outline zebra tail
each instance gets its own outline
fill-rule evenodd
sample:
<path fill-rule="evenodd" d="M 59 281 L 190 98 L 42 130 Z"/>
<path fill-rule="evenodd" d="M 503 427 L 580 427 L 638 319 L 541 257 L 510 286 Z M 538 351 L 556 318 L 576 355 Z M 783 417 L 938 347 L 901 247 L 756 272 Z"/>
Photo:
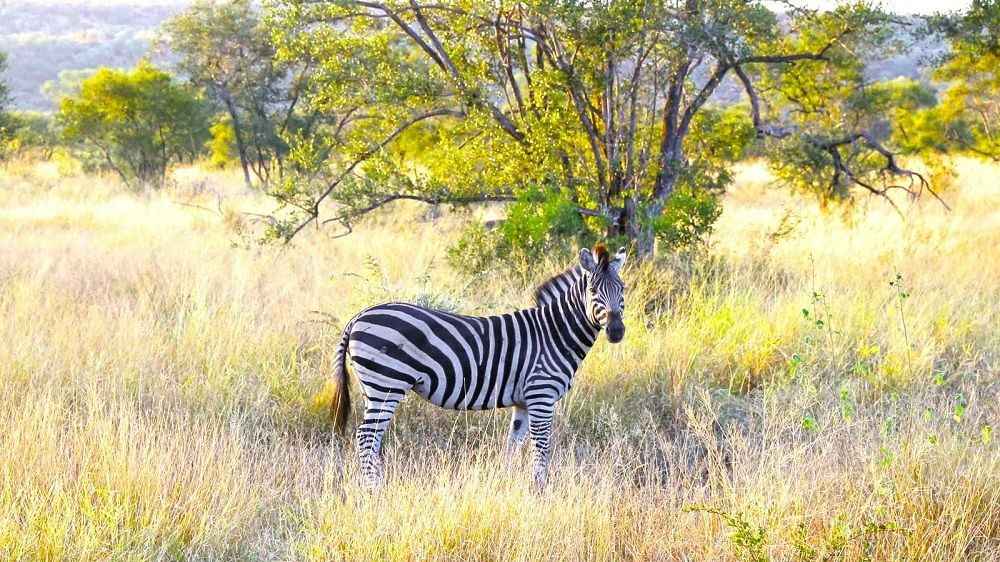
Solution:
<path fill-rule="evenodd" d="M 349 322 L 345 328 L 335 355 L 333 372 L 334 388 L 330 411 L 334 432 L 343 435 L 347 426 L 348 417 L 351 409 L 350 390 L 346 363 L 348 342 L 353 322 Z"/>

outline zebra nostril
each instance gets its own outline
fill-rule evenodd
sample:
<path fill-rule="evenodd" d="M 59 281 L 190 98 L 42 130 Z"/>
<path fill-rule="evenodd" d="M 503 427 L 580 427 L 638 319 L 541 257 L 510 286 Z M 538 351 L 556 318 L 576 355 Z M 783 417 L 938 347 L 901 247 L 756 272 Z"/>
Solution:
<path fill-rule="evenodd" d="M 610 343 L 617 343 L 621 341 L 624 337 L 625 329 L 623 325 L 619 323 L 615 323 L 608 326 L 606 330 L 607 337 Z"/>

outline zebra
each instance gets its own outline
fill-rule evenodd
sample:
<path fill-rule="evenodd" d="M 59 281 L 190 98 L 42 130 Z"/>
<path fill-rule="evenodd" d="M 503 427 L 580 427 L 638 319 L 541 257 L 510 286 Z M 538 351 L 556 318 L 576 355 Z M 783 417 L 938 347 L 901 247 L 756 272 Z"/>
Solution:
<path fill-rule="evenodd" d="M 458 410 L 479 410 L 513 407 L 506 447 L 507 459 L 530 437 L 534 444 L 532 476 L 536 489 L 546 487 L 555 404 L 570 390 L 575 372 L 603 329 L 610 343 L 620 343 L 626 334 L 623 319 L 625 286 L 619 274 L 627 256 L 623 247 L 612 258 L 604 245 L 599 244 L 593 249 L 580 249 L 578 263 L 535 289 L 535 307 L 489 317 L 464 316 L 401 302 L 380 304 L 361 311 L 345 325 L 334 359 L 334 396 L 331 408 L 335 431 L 345 432 L 350 405 L 347 365 L 348 355 L 365 397 L 364 416 L 354 435 L 364 487 L 375 490 L 385 481 L 381 449 L 383 435 L 403 398 L 411 390 L 437 406 Z"/>

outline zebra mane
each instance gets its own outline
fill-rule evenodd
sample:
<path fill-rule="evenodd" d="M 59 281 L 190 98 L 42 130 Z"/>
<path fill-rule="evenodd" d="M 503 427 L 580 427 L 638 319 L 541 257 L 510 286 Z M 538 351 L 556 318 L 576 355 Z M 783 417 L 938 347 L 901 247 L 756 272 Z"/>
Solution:
<path fill-rule="evenodd" d="M 574 283 L 583 276 L 583 270 L 579 265 L 575 265 L 552 277 L 538 286 L 534 292 L 534 298 L 536 306 L 545 306 L 556 301 L 564 295 Z"/>

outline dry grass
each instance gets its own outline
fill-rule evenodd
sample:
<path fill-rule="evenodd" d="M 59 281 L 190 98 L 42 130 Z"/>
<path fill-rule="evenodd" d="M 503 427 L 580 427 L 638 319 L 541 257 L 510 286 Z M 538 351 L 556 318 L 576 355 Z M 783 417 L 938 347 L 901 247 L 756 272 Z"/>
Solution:
<path fill-rule="evenodd" d="M 335 560 L 994 560 L 1000 557 L 1000 450 L 994 433 L 1000 420 L 1000 193 L 996 168 L 963 161 L 951 214 L 926 201 L 907 207 L 903 220 L 879 204 L 846 219 L 787 196 L 755 165 L 744 168 L 715 237 L 712 260 L 631 269 L 629 331 L 623 346 L 598 345 L 559 414 L 553 484 L 542 496 L 529 491 L 524 463 L 504 470 L 498 454 L 508 418 L 501 413 L 455 414 L 408 401 L 386 443 L 391 483 L 375 498 L 358 491 L 351 450 L 328 438 L 324 388 L 339 325 L 362 306 L 389 298 L 405 298 L 470 312 L 493 312 L 527 304 L 528 284 L 560 268 L 552 259 L 525 278 L 493 274 L 475 281 L 455 276 L 441 259 L 463 218 L 449 214 L 432 219 L 415 206 L 372 220 L 346 239 L 305 236 L 293 250 L 237 246 L 241 210 L 268 208 L 266 201 L 240 191 L 237 177 L 186 170 L 165 194 L 124 194 L 110 178 L 87 177 L 51 164 L 18 163 L 0 171 L 0 558 L 6 560 L 284 559 Z"/>

